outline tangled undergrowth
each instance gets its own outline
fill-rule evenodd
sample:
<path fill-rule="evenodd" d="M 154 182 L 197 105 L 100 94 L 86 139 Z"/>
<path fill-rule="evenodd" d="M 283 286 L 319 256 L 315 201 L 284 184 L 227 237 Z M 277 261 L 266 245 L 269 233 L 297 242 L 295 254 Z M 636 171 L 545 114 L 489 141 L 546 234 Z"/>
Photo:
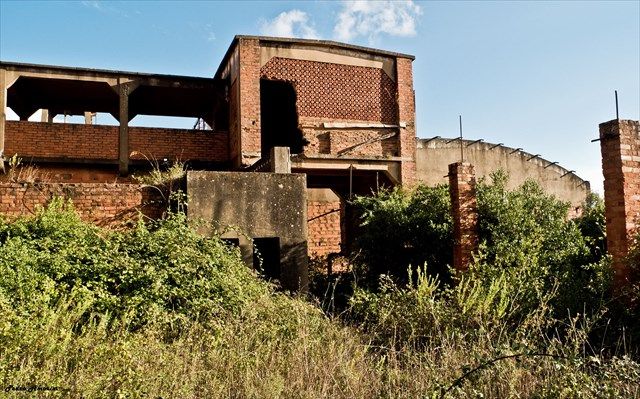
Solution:
<path fill-rule="evenodd" d="M 622 341 L 617 351 L 602 353 L 589 337 L 594 327 L 602 322 L 602 313 L 573 314 L 561 319 L 550 305 L 558 294 L 556 286 L 540 294 L 537 305 L 522 306 L 521 299 L 526 287 L 513 287 L 508 275 L 471 273 L 452 286 L 443 285 L 422 268 L 413 268 L 404 285 L 383 277 L 377 290 L 356 288 L 348 310 L 340 316 L 328 316 L 309 300 L 280 293 L 241 262 L 239 252 L 216 237 L 203 238 L 187 225 L 184 214 L 175 213 L 154 224 L 140 224 L 130 231 L 109 231 L 81 222 L 70 205 L 57 200 L 35 214 L 12 222 L 0 221 L 0 386 L 7 397 L 25 397 L 24 389 L 39 389 L 37 397 L 130 398 L 280 398 L 362 398 L 517 397 L 546 398 L 639 397 L 640 366 Z"/>

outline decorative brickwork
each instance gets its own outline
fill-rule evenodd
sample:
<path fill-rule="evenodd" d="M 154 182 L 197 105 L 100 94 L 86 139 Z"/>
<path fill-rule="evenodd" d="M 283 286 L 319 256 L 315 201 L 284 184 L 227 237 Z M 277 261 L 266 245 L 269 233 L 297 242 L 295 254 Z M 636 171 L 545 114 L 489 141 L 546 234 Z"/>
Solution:
<path fill-rule="evenodd" d="M 640 141 L 639 122 L 631 120 L 613 120 L 599 125 L 603 172 L 604 178 L 606 227 L 608 252 L 613 256 L 614 282 L 616 288 L 624 285 L 628 278 L 628 268 L 623 259 L 628 253 L 630 244 L 636 234 L 640 215 Z"/>
<path fill-rule="evenodd" d="M 118 160 L 118 126 L 27 122 L 23 121 L 6 121 L 5 153 L 8 157 L 16 153 L 26 161 L 31 157 L 36 158 L 98 160 Z M 211 162 L 225 162 L 229 160 L 228 133 L 196 130 L 132 127 L 129 130 L 130 139 L 129 146 L 130 152 L 137 152 L 130 159 L 161 159 L 202 161 Z"/>
<path fill-rule="evenodd" d="M 165 210 L 165 202 L 157 189 L 134 184 L 97 184 L 87 183 L 77 184 L 57 183 L 35 184 L 11 183 L 0 183 L 0 214 L 10 217 L 33 214 L 37 206 L 45 206 L 56 196 L 71 199 L 77 212 L 83 220 L 106 226 L 117 226 L 127 221 L 137 219 L 140 211 L 144 216 L 154 219 L 159 218 Z"/>
<path fill-rule="evenodd" d="M 332 253 L 339 253 L 341 250 L 341 205 L 340 201 L 329 202 L 308 200 L 308 210 L 307 214 L 308 220 L 308 249 L 310 257 L 319 257 L 328 255 Z"/>
<path fill-rule="evenodd" d="M 478 250 L 478 220 L 476 196 L 476 184 L 474 166 L 468 163 L 458 162 L 449 165 L 449 180 L 454 228 L 453 234 L 454 240 L 453 266 L 456 270 L 465 271 L 473 259 L 473 254 Z"/>
<path fill-rule="evenodd" d="M 262 78 L 288 81 L 293 84 L 297 94 L 297 109 L 300 117 L 319 117 L 331 120 L 349 120 L 374 121 L 391 124 L 397 123 L 396 88 L 394 82 L 382 69 L 302 60 L 274 57 L 262 67 L 260 72 Z"/>

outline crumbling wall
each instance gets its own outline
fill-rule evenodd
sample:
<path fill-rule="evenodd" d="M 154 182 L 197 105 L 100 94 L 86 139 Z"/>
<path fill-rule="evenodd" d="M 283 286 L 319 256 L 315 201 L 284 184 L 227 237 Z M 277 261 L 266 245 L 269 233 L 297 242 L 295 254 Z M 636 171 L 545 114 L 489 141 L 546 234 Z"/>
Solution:
<path fill-rule="evenodd" d="M 453 224 L 453 268 L 460 271 L 466 271 L 473 260 L 474 253 L 477 252 L 479 240 L 478 235 L 478 220 L 475 171 L 472 164 L 464 162 L 458 162 L 448 165 L 449 189 L 450 193 Z"/>
<path fill-rule="evenodd" d="M 55 197 L 69 199 L 73 202 L 75 210 L 83 220 L 105 226 L 117 226 L 129 221 L 135 220 L 141 215 L 148 218 L 155 219 L 159 218 L 166 209 L 166 203 L 161 193 L 155 188 L 135 184 L 53 183 L 40 183 L 36 184 L 18 183 L 0 183 L 0 214 L 6 217 L 13 218 L 20 216 L 33 214 L 38 206 L 45 206 Z"/>
<path fill-rule="evenodd" d="M 640 121 L 626 120 L 613 120 L 599 125 L 603 172 L 604 178 L 606 227 L 608 252 L 612 255 L 615 283 L 617 287 L 623 286 L 629 277 L 629 268 L 624 259 L 629 251 L 630 245 L 638 232 L 638 226 L 640 214 Z"/>
<path fill-rule="evenodd" d="M 589 183 L 568 170 L 538 156 L 516 149 L 496 144 L 463 140 L 462 144 L 464 151 L 464 159 L 474 165 L 477 178 L 487 177 L 496 170 L 501 169 L 509 173 L 510 177 L 507 188 L 512 189 L 518 187 L 527 179 L 532 179 L 539 183 L 546 192 L 572 204 L 571 214 L 576 215 L 590 191 Z M 460 159 L 460 141 L 456 139 L 431 138 L 418 140 L 417 149 L 417 180 L 429 185 L 443 184 L 448 182 L 447 176 L 448 172 L 447 165 Z"/>
<path fill-rule="evenodd" d="M 310 257 L 320 257 L 341 252 L 341 243 L 342 235 L 341 222 L 342 206 L 340 198 L 329 189 L 308 189 L 307 209 L 308 235 L 308 250 Z"/>

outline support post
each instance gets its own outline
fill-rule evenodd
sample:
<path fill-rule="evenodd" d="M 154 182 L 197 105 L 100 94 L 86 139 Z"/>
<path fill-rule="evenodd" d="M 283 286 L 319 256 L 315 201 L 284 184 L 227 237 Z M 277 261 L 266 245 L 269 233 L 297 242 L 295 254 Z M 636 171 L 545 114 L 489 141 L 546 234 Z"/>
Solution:
<path fill-rule="evenodd" d="M 41 122 L 43 123 L 50 122 L 49 117 L 49 110 L 47 109 L 41 109 Z"/>
<path fill-rule="evenodd" d="M 270 151 L 270 160 L 271 172 L 276 173 L 291 173 L 291 168 L 290 151 L 289 147 L 272 147 Z"/>
<path fill-rule="evenodd" d="M 6 72 L 2 69 L 0 69 L 0 172 L 5 173 L 4 158 L 4 150 L 6 117 L 7 97 Z"/>
<path fill-rule="evenodd" d="M 128 131 L 129 113 L 128 106 L 129 86 L 126 84 L 121 84 L 118 86 L 119 100 L 119 139 L 118 157 L 119 173 L 122 177 L 128 175 L 129 169 L 129 140 Z"/>
<path fill-rule="evenodd" d="M 449 165 L 449 186 L 452 208 L 454 249 L 453 254 L 453 267 L 457 270 L 462 271 L 466 271 L 473 260 L 473 254 L 478 250 L 478 217 L 476 195 L 476 183 L 474 165 L 464 162 L 457 162 Z"/>
<path fill-rule="evenodd" d="M 599 125 L 604 187 L 607 249 L 612 258 L 612 264 L 614 275 L 614 291 L 621 292 L 629 285 L 632 279 L 630 266 L 626 259 L 633 241 L 640 226 L 640 121 L 616 119 Z"/>
<path fill-rule="evenodd" d="M 86 125 L 90 125 L 93 124 L 93 120 L 92 122 L 93 117 L 93 113 L 91 112 L 84 112 L 84 116 L 85 122 Z"/>

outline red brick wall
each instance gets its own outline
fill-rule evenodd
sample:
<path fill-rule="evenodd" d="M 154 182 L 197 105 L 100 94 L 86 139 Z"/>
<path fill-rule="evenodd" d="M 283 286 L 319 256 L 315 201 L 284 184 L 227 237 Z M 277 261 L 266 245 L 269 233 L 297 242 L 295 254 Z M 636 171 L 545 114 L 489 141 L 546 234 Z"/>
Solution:
<path fill-rule="evenodd" d="M 297 97 L 297 109 L 300 117 L 314 117 L 343 120 L 375 121 L 390 124 L 395 123 L 397 118 L 396 89 L 394 82 L 382 69 L 376 68 L 346 65 L 274 57 L 262 67 L 260 71 L 262 78 L 288 81 L 292 83 L 296 91 Z"/>
<path fill-rule="evenodd" d="M 97 125 L 49 123 L 18 121 L 6 121 L 5 153 L 8 157 L 16 153 L 26 161 L 31 157 L 42 158 L 61 158 L 92 160 L 118 160 L 118 127 Z M 150 158 L 160 159 L 165 158 L 172 159 L 223 162 L 229 160 L 228 132 L 218 132 L 191 130 L 132 127 L 129 130 L 130 140 L 129 146 L 131 152 L 136 151 L 141 153 L 130 158 L 135 159 L 144 159 L 143 154 Z"/>
<path fill-rule="evenodd" d="M 624 261 L 624 257 L 628 254 L 630 244 L 636 234 L 640 215 L 640 141 L 639 122 L 630 120 L 614 120 L 599 125 L 603 173 L 604 177 L 606 227 L 608 252 L 613 256 L 614 280 L 616 287 L 624 285 L 628 277 L 629 270 Z"/>
<path fill-rule="evenodd" d="M 81 183 L 76 184 L 58 183 L 35 184 L 13 183 L 0 183 L 0 214 L 10 217 L 32 214 L 38 206 L 43 206 L 47 204 L 56 196 L 71 199 L 77 212 L 83 220 L 89 221 L 100 225 L 115 226 L 127 221 L 137 219 L 139 210 L 144 215 L 151 218 L 159 218 L 165 209 L 163 198 L 156 189 L 135 184 L 103 184 Z"/>
<path fill-rule="evenodd" d="M 11 156 L 16 153 L 25 160 L 29 157 L 56 158 L 65 158 L 111 160 L 117 160 L 118 154 L 118 126 L 109 126 L 74 124 L 44 123 L 21 121 L 7 121 L 5 127 L 5 156 Z"/>
<path fill-rule="evenodd" d="M 245 152 L 260 153 L 261 149 L 261 143 L 260 130 L 261 126 L 260 113 L 260 53 L 259 40 L 243 38 L 239 42 L 239 95 L 241 107 L 240 110 L 240 140 L 242 151 Z"/>
<path fill-rule="evenodd" d="M 449 165 L 449 176 L 450 192 L 452 207 L 452 215 L 454 227 L 453 235 L 454 241 L 453 266 L 456 270 L 466 271 L 473 258 L 472 254 L 477 251 L 478 245 L 478 235 L 477 231 L 478 219 L 475 185 L 476 184 L 474 167 L 471 164 L 458 162 Z"/>
<path fill-rule="evenodd" d="M 412 65 L 412 60 L 405 58 L 396 58 L 397 83 L 398 123 L 406 123 L 406 128 L 401 128 L 399 138 L 400 156 L 406 159 L 402 161 L 401 170 L 401 175 L 402 183 L 406 185 L 414 184 L 416 180 L 416 138 L 415 115 L 415 94 L 413 88 Z"/>
<path fill-rule="evenodd" d="M 341 249 L 341 236 L 342 232 L 341 225 L 341 201 L 336 201 L 314 200 L 310 199 L 307 203 L 308 208 L 307 212 L 308 222 L 308 252 L 310 257 L 318 257 L 325 256 L 332 253 L 339 253 Z"/>

